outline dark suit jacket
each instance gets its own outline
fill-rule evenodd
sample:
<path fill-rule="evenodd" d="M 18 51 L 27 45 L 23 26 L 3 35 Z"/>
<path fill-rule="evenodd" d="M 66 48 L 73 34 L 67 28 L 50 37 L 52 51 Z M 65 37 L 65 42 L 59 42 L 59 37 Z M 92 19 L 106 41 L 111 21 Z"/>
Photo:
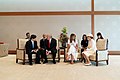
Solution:
<path fill-rule="evenodd" d="M 46 39 L 41 39 L 40 42 L 40 48 L 46 49 Z"/>
<path fill-rule="evenodd" d="M 26 50 L 26 54 L 30 54 L 32 50 L 37 49 L 38 49 L 37 42 L 38 41 L 34 41 L 34 49 L 32 46 L 32 41 L 30 40 L 28 41 L 27 41 L 25 46 Z"/>
<path fill-rule="evenodd" d="M 46 49 L 51 51 L 53 53 L 57 53 L 57 48 L 56 50 L 57 42 L 54 38 L 51 39 L 50 48 L 48 46 L 48 42 L 50 41 L 46 40 Z"/>

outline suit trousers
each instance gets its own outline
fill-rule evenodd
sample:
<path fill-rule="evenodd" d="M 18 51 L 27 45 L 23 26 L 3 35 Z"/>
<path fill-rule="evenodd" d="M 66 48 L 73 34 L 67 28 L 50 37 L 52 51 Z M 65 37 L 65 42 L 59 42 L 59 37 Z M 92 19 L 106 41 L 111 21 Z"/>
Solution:
<path fill-rule="evenodd" d="M 55 61 L 57 50 L 50 50 L 52 55 L 53 61 Z M 45 51 L 44 58 L 46 62 L 47 60 L 48 62 L 46 53 Z"/>
<path fill-rule="evenodd" d="M 28 54 L 29 63 L 32 63 L 32 54 L 36 54 L 36 57 L 35 62 L 38 63 L 40 62 L 40 53 L 39 52 L 35 53 L 37 52 L 32 52 Z"/>

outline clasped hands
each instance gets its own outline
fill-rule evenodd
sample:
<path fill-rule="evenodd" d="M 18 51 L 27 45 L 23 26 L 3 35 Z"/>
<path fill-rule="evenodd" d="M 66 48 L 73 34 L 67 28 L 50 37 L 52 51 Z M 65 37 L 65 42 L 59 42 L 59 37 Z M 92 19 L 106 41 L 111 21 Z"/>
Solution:
<path fill-rule="evenodd" d="M 38 49 L 35 49 L 30 52 L 33 52 L 37 53 Z"/>
<path fill-rule="evenodd" d="M 46 55 L 48 55 L 52 52 L 51 51 L 46 50 Z"/>

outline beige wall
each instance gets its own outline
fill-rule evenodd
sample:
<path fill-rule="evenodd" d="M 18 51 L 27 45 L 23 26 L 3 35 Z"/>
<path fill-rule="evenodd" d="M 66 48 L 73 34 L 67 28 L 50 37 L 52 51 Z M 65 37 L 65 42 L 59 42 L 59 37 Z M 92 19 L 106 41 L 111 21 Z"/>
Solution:
<path fill-rule="evenodd" d="M 120 25 L 119 27 L 120 23 L 120 16 L 118 15 L 114 16 L 116 15 L 107 15 L 109 16 L 105 15 L 101 15 L 103 16 L 95 16 L 95 33 L 99 32 L 98 31 L 102 32 L 102 33 L 105 39 L 106 37 L 109 41 L 109 50 L 114 51 L 120 51 L 120 35 L 119 37 L 120 33 Z"/>
<path fill-rule="evenodd" d="M 91 9 L 91 0 L 0 0 L 0 11 L 80 11 L 78 10 L 86 11 L 90 11 Z"/>
<path fill-rule="evenodd" d="M 0 41 L 3 41 L 10 44 L 10 45 L 9 49 L 11 50 L 15 50 L 16 48 L 16 39 L 19 38 L 25 38 L 25 33 L 29 31 L 32 34 L 33 33 L 37 35 L 38 37 L 38 42 L 41 37 L 43 33 L 50 33 L 54 36 L 52 37 L 58 38 L 60 33 L 61 33 L 61 29 L 65 26 L 67 26 L 68 31 L 68 35 L 70 35 L 72 33 L 76 33 L 78 38 L 81 39 L 82 34 L 86 33 L 90 33 L 91 31 L 91 16 L 77 16 L 73 15 L 75 16 L 1 16 L 0 19 Z"/>
<path fill-rule="evenodd" d="M 85 16 L 79 15 L 81 16 L 70 15 L 72 16 L 1 16 L 0 19 L 0 41 L 3 41 L 10 44 L 9 50 L 10 49 L 14 50 L 16 47 L 16 39 L 19 38 L 23 38 L 25 37 L 25 33 L 29 31 L 31 33 L 35 33 L 38 37 L 38 42 L 43 33 L 51 33 L 56 38 L 58 38 L 62 28 L 65 26 L 67 26 L 68 31 L 68 35 L 73 32 L 76 33 L 78 38 L 81 39 L 82 34 L 91 32 L 91 16 Z M 13 11 L 17 12 L 33 11 L 41 12 L 42 11 L 90 11 L 91 9 L 91 0 L 0 0 L 0 12 L 9 12 Z M 109 39 L 109 50 L 116 51 L 120 51 L 119 47 L 120 43 L 119 39 L 120 39 L 119 35 L 120 29 L 119 30 L 120 21 L 120 17 L 119 15 L 115 16 L 110 16 L 104 15 L 106 16 L 95 16 L 95 36 L 98 31 L 99 31 L 103 33 L 104 37 Z M 107 1 L 103 0 L 94 0 L 95 2 L 95 11 L 120 11 L 120 0 L 111 0 Z"/>
<path fill-rule="evenodd" d="M 95 2 L 95 10 L 98 11 L 120 11 L 120 0 L 94 0 Z"/>

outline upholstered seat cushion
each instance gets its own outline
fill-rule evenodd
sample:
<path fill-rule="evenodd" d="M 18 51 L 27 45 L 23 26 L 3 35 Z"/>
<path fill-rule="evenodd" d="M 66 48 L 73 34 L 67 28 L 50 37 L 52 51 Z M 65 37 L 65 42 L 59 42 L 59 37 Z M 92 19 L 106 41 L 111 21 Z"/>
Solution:
<path fill-rule="evenodd" d="M 17 53 L 16 58 L 22 60 L 23 60 L 24 56 L 24 50 L 18 50 L 17 48 Z M 33 60 L 36 56 L 36 54 L 32 54 L 32 55 Z M 25 59 L 28 59 L 28 55 L 26 53 L 25 55 Z"/>
<path fill-rule="evenodd" d="M 108 50 L 103 50 L 105 51 L 97 51 L 98 57 L 98 61 L 101 60 L 107 60 L 108 58 Z M 96 54 L 94 54 L 90 56 L 90 60 L 96 60 Z"/>
<path fill-rule="evenodd" d="M 52 60 L 52 54 L 50 54 L 46 57 L 49 59 L 51 58 Z M 58 53 L 56 53 L 56 58 L 58 58 Z"/>
<path fill-rule="evenodd" d="M 0 57 L 7 56 L 8 54 L 8 49 L 9 45 L 7 44 L 0 44 Z"/>

